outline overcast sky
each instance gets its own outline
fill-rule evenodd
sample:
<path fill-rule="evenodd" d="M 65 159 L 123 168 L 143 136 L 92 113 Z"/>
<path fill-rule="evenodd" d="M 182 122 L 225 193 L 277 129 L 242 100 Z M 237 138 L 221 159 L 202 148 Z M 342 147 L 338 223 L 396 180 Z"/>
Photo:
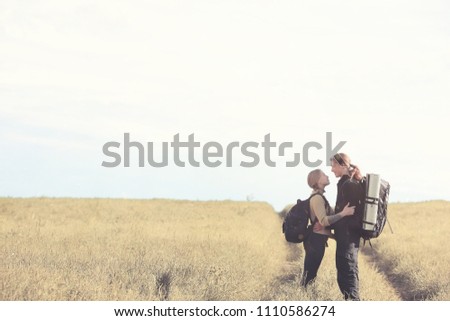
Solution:
<path fill-rule="evenodd" d="M 450 200 L 449 148 L 450 56 L 450 5 L 449 1 L 212 1 L 1 1 L 0 6 L 0 196 L 168 198 L 200 200 L 251 199 L 270 202 L 276 210 L 309 194 L 305 176 L 312 169 L 302 163 L 294 168 L 286 168 L 286 158 L 279 158 L 274 169 L 266 165 L 260 148 L 261 163 L 255 168 L 240 168 L 238 154 L 232 167 L 220 167 L 175 167 L 171 153 L 168 168 L 138 167 L 137 154 L 132 155 L 132 167 L 104 168 L 101 163 L 112 160 L 103 154 L 103 145 L 110 141 L 123 142 L 125 132 L 140 143 L 153 142 L 161 153 L 161 142 L 171 142 L 177 132 L 185 142 L 192 132 L 200 145 L 216 140 L 225 146 L 231 142 L 262 142 L 267 133 L 275 143 L 293 142 L 295 151 L 302 152 L 303 145 L 311 141 L 326 145 L 326 132 L 332 132 L 334 145 L 346 140 L 343 149 L 363 171 L 379 173 L 392 184 L 391 201 Z M 330 175 L 331 183 L 326 195 L 333 204 L 337 180 L 323 163 L 320 167 Z M 326 160 L 326 151 L 311 149 L 311 159 Z M 201 150 L 196 156 L 201 161 Z"/>

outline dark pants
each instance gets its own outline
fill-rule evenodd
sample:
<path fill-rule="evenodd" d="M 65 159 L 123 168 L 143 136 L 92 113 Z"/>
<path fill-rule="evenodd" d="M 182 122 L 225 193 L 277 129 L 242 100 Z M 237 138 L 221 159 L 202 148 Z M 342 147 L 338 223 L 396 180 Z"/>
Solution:
<path fill-rule="evenodd" d="M 311 233 L 309 237 L 305 240 L 303 244 L 305 251 L 304 268 L 301 283 L 302 286 L 306 287 L 311 281 L 315 279 L 317 272 L 319 268 L 324 255 L 327 239 L 328 241 L 328 236 L 320 234 L 315 233 Z"/>
<path fill-rule="evenodd" d="M 360 240 L 359 232 L 352 231 L 347 228 L 345 229 L 335 229 L 335 235 L 337 244 L 336 255 L 337 281 L 341 292 L 344 296 L 345 300 L 360 300 L 359 295 L 358 255 Z"/>

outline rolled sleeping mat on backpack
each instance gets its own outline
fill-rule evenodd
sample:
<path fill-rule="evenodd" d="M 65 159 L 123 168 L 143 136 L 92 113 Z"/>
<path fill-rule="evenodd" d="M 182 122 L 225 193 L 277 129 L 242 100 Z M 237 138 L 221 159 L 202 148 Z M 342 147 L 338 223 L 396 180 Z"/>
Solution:
<path fill-rule="evenodd" d="M 379 194 L 380 186 L 381 182 L 380 175 L 376 174 L 368 174 L 367 177 L 366 189 L 365 206 L 363 218 L 363 229 L 366 230 L 372 231 L 377 221 L 378 208 Z"/>

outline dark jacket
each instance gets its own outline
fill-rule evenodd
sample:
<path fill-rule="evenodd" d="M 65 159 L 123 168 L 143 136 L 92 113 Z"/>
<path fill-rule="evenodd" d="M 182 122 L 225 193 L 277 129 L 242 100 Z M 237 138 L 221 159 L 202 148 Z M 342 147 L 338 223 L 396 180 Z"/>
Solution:
<path fill-rule="evenodd" d="M 360 230 L 362 222 L 362 218 L 364 207 L 364 200 L 365 192 L 362 184 L 356 180 L 352 179 L 347 175 L 342 176 L 337 185 L 337 197 L 335 209 L 335 213 L 341 212 L 347 203 L 350 203 L 350 206 L 356 206 L 354 215 L 347 216 L 337 222 L 332 226 L 335 230 L 339 229 L 344 230 Z"/>

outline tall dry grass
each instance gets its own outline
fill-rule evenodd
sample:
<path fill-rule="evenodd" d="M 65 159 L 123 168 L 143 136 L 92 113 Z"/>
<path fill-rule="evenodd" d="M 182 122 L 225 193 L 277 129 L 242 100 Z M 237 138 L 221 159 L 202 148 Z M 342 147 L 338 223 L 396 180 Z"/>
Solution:
<path fill-rule="evenodd" d="M 316 281 L 307 291 L 299 287 L 304 255 L 302 245 L 287 244 L 281 233 L 281 220 L 269 204 L 258 202 L 200 202 L 165 200 L 61 199 L 20 199 L 2 198 L 0 204 L 0 300 L 292 300 L 343 300 L 337 285 L 334 259 L 335 243 L 331 239 Z M 447 217 L 450 207 L 450 202 L 426 202 L 389 205 L 389 219 L 396 234 L 391 234 L 388 226 L 378 240 L 372 240 L 373 249 L 366 245 L 359 254 L 361 296 L 363 300 L 449 300 L 450 253 L 445 246 L 449 221 Z"/>
<path fill-rule="evenodd" d="M 284 245 L 280 236 L 279 221 L 268 204 L 252 202 L 198 202 L 161 200 L 55 199 L 0 199 L 1 244 L 0 248 L 1 300 L 258 300 L 265 292 L 265 287 L 277 273 L 284 261 Z"/>
<path fill-rule="evenodd" d="M 386 226 L 381 236 L 372 242 L 375 249 L 366 248 L 364 252 L 374 267 L 385 275 L 397 290 L 403 300 L 450 300 L 450 251 L 447 247 L 450 224 L 450 202 L 442 201 L 398 204 L 389 205 L 388 215 L 393 232 Z"/>

